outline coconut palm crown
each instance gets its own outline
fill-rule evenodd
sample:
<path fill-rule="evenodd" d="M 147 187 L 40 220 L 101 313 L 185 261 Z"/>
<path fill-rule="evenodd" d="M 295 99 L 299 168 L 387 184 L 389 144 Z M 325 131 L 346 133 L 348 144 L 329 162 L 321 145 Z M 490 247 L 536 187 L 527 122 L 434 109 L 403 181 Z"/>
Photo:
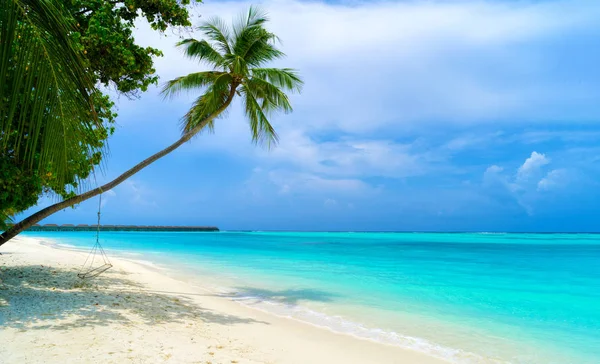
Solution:
<path fill-rule="evenodd" d="M 285 55 L 276 47 L 277 37 L 263 26 L 268 20 L 266 13 L 255 7 L 251 7 L 247 13 L 236 21 L 232 27 L 227 26 L 220 18 L 213 18 L 198 28 L 206 35 L 206 40 L 187 39 L 179 42 L 178 46 L 183 47 L 187 56 L 207 64 L 212 70 L 198 72 L 177 78 L 165 84 L 163 91 L 164 97 L 173 97 L 183 91 L 203 89 L 204 93 L 197 98 L 182 120 L 184 134 L 189 133 L 195 134 L 205 129 L 213 130 L 215 120 L 229 105 L 236 95 L 241 96 L 250 127 L 252 139 L 255 143 L 270 145 L 277 142 L 277 135 L 267 116 L 276 110 L 287 113 L 292 110 L 288 97 L 284 91 L 300 92 L 303 83 L 295 70 L 287 68 L 266 68 L 266 64 Z"/>

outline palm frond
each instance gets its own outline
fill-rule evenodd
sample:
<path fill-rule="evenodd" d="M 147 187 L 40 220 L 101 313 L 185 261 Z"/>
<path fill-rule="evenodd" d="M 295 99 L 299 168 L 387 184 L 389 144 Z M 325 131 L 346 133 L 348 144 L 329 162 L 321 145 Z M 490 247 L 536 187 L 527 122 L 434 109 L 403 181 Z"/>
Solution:
<path fill-rule="evenodd" d="M 231 84 L 233 80 L 232 76 L 227 73 L 223 73 L 215 78 L 213 82 L 201 96 L 196 99 L 191 108 L 182 119 L 182 129 L 184 134 L 190 131 L 205 120 L 208 116 L 219 112 L 219 110 L 225 103 L 231 92 Z"/>
<path fill-rule="evenodd" d="M 252 141 L 257 144 L 264 145 L 268 148 L 278 143 L 278 136 L 274 128 L 270 123 L 264 111 L 263 105 L 259 102 L 260 96 L 257 89 L 253 89 L 247 85 L 241 85 L 241 91 L 244 96 L 244 100 L 245 112 L 249 120 L 249 124 L 251 132 Z"/>
<path fill-rule="evenodd" d="M 225 57 L 228 69 L 231 72 L 240 75 L 244 75 L 249 73 L 248 65 L 245 60 L 241 57 L 235 54 L 227 54 Z"/>
<path fill-rule="evenodd" d="M 164 98 L 171 98 L 178 95 L 183 91 L 188 91 L 205 87 L 210 85 L 224 72 L 208 71 L 197 72 L 168 81 L 163 87 L 161 93 Z"/>
<path fill-rule="evenodd" d="M 284 53 L 277 49 L 274 44 L 278 39 L 274 34 L 266 30 L 263 25 L 268 19 L 265 13 L 257 8 L 251 8 L 246 16 L 239 20 L 235 30 L 235 36 L 233 40 L 233 54 L 243 59 L 250 66 L 258 66 L 272 60 L 283 57 Z"/>
<path fill-rule="evenodd" d="M 267 13 L 259 7 L 251 6 L 246 14 L 242 14 L 234 25 L 233 28 L 234 35 L 233 44 L 235 44 L 238 38 L 246 31 L 250 29 L 258 28 L 268 21 Z"/>
<path fill-rule="evenodd" d="M 74 47 L 69 37 L 74 28 L 71 19 L 66 16 L 59 1 L 43 0 L 5 0 L 0 3 L 0 154 L 10 150 L 18 160 L 26 162 L 31 168 L 52 165 L 57 174 L 56 178 L 60 180 L 68 173 L 69 161 L 76 158 L 73 153 L 82 153 L 82 148 L 73 148 L 74 143 L 83 146 L 84 152 L 91 157 L 97 150 L 85 143 L 86 136 L 102 127 L 94 112 L 91 95 L 94 91 L 93 82 L 86 72 L 84 58 Z"/>
<path fill-rule="evenodd" d="M 263 79 L 273 84 L 274 86 L 283 88 L 290 91 L 300 93 L 304 83 L 298 74 L 297 71 L 289 68 L 253 68 L 251 71 L 253 77 Z"/>
<path fill-rule="evenodd" d="M 265 114 L 269 114 L 275 111 L 281 111 L 285 113 L 291 112 L 292 108 L 287 95 L 279 88 L 264 79 L 257 78 L 247 79 L 244 83 L 247 91 L 251 92 Z"/>
<path fill-rule="evenodd" d="M 197 28 L 203 32 L 207 38 L 213 42 L 219 51 L 224 54 L 231 53 L 231 37 L 229 28 L 221 18 L 216 17 L 212 18 Z"/>
<path fill-rule="evenodd" d="M 177 42 L 177 46 L 183 46 L 185 55 L 191 58 L 196 59 L 203 61 L 215 69 L 220 69 L 225 65 L 225 60 L 223 56 L 216 50 L 205 40 L 197 40 L 192 38 L 190 39 L 186 39 L 178 43 Z"/>
<path fill-rule="evenodd" d="M 248 44 L 244 54 L 244 58 L 248 65 L 255 67 L 259 67 L 268 62 L 284 57 L 285 53 L 276 48 L 274 43 L 275 39 L 273 34 L 268 33 L 256 38 L 258 39 Z"/>

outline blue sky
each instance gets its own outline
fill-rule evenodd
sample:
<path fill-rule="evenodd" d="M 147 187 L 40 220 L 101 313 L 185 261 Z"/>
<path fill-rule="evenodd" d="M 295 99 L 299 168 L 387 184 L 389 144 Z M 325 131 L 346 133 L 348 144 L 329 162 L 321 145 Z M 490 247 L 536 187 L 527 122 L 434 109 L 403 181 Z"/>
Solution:
<path fill-rule="evenodd" d="M 294 113 L 271 118 L 280 135 L 280 146 L 270 151 L 253 146 L 240 106 L 235 103 L 226 118 L 219 120 L 215 134 L 204 134 L 104 195 L 103 218 L 106 224 L 176 224 L 215 225 L 226 229 L 344 230 L 543 231 L 600 231 L 600 186 L 600 3 L 585 1 L 438 1 L 334 2 L 275 0 L 260 3 L 271 15 L 270 28 L 282 38 L 282 48 L 289 56 L 276 64 L 299 69 L 306 83 L 303 93 L 292 97 Z M 99 182 L 107 181 L 179 138 L 179 119 L 190 105 L 190 96 L 164 102 L 154 88 L 135 101 L 119 98 L 118 130 L 110 142 L 111 154 Z M 157 35 L 140 23 L 137 36 L 140 42 L 164 49 L 165 57 L 155 62 L 162 82 L 205 67 L 185 59 L 173 45 L 178 39 L 176 34 Z M 196 9 L 195 23 L 215 15 L 229 19 L 250 6 L 248 2 L 207 1 Z M 48 217 L 43 223 L 94 223 L 97 199 Z"/>

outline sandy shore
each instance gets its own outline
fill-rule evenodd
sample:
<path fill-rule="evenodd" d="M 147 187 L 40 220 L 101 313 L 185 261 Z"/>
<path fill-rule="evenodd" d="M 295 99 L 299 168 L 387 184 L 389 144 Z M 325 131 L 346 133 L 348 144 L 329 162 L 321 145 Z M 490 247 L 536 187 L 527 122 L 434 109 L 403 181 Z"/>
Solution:
<path fill-rule="evenodd" d="M 336 333 L 294 320 L 280 317 L 250 308 L 165 275 L 161 271 L 133 261 L 111 257 L 114 268 L 95 279 L 82 281 L 75 276 L 86 257 L 85 253 L 43 245 L 35 239 L 19 237 L 0 248 L 0 363 L 286 363 L 311 364 L 328 363 L 360 364 L 377 363 L 444 363 L 439 360 L 417 352 Z"/>

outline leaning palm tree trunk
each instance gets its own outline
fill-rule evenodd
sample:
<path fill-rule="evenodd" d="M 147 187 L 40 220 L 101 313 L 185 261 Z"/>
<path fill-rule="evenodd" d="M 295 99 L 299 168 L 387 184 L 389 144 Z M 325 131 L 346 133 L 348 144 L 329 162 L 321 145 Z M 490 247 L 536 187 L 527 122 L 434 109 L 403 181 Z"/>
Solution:
<path fill-rule="evenodd" d="M 0 246 L 1 246 L 20 233 L 45 218 L 65 208 L 78 204 L 113 188 L 119 185 L 127 179 L 159 159 L 165 156 L 178 148 L 197 134 L 225 110 L 229 105 L 233 99 L 235 87 L 232 88 L 229 96 L 222 106 L 213 113 L 208 116 L 192 129 L 184 134 L 180 139 L 168 147 L 142 161 L 113 180 L 106 184 L 84 193 L 60 202 L 45 208 L 17 223 L 0 235 Z"/>

